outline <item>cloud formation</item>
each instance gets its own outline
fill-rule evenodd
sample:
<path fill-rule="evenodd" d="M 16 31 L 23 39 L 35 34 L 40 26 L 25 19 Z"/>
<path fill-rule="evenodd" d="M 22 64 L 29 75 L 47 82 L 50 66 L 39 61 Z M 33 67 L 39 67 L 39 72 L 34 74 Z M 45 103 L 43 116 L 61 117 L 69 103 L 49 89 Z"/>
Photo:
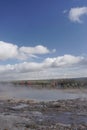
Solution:
<path fill-rule="evenodd" d="M 4 65 L 0 65 L 0 73 L 11 73 L 9 72 L 13 73 L 11 72 L 16 73 L 22 73 L 31 72 L 45 70 L 51 68 L 59 68 L 66 67 L 81 63 L 83 60 L 84 62 L 84 57 L 81 57 L 77 56 L 77 57 L 70 55 L 63 55 L 65 56 L 61 56 L 53 58 L 47 58 L 43 61 L 39 63 L 35 62 L 25 62 L 17 64 L 12 65 L 10 64 Z"/>
<path fill-rule="evenodd" d="M 11 43 L 6 43 L 2 41 L 0 41 L 0 60 L 4 60 L 12 58 L 17 57 L 18 53 L 18 46 L 17 45 L 9 44 Z"/>
<path fill-rule="evenodd" d="M 74 7 L 76 8 L 71 8 L 69 12 L 69 18 L 72 22 L 76 22 L 81 23 L 83 22 L 81 18 L 83 15 L 87 15 L 87 7 Z"/>
<path fill-rule="evenodd" d="M 84 60 L 84 57 L 77 56 L 69 55 L 65 55 L 63 56 L 59 56 L 55 58 L 46 58 L 44 62 L 46 66 L 55 67 L 62 67 L 71 65 L 79 63 Z"/>
<path fill-rule="evenodd" d="M 0 41 L 0 57 L 1 63 L 3 60 L 7 60 L 5 65 L 0 65 L 0 80 L 12 80 L 17 79 L 15 80 L 22 79 L 43 79 L 56 78 L 73 77 L 82 75 L 84 76 L 82 69 L 83 71 L 84 69 L 85 75 L 87 75 L 87 71 L 85 71 L 86 69 L 87 61 L 86 57 L 70 55 L 70 54 L 50 58 L 50 57 L 43 59 L 43 61 L 39 61 L 32 62 L 28 60 L 27 59 L 31 57 L 35 57 L 39 55 L 47 54 L 53 52 L 57 51 L 54 48 L 51 52 L 47 47 L 40 45 L 38 45 L 34 47 L 26 46 L 28 47 L 24 46 L 18 47 L 18 46 L 11 43 L 7 43 L 7 42 Z M 19 63 L 9 64 L 8 63 L 8 59 L 19 59 Z M 75 70 L 75 67 L 79 68 L 77 69 L 78 71 Z M 20 61 L 21 59 L 25 61 Z"/>
<path fill-rule="evenodd" d="M 31 54 L 43 54 L 50 53 L 50 51 L 45 47 L 41 45 L 37 45 L 39 46 L 31 47 L 24 47 L 24 46 L 19 48 L 19 51 L 24 53 Z"/>
<path fill-rule="evenodd" d="M 87 63 L 87 59 L 81 56 L 65 55 L 64 56 L 60 56 L 52 58 L 47 58 L 45 59 L 41 62 L 40 63 L 36 62 L 25 62 L 17 64 L 14 64 L 0 65 L 0 80 L 19 80 L 23 79 L 27 80 L 32 79 L 44 79 L 65 78 L 78 77 L 83 76 L 87 76 L 87 67 L 86 69 Z"/>
<path fill-rule="evenodd" d="M 51 52 L 47 47 L 40 45 L 38 45 L 34 47 L 31 47 L 27 46 L 29 47 L 21 46 L 23 47 L 18 47 L 18 46 L 11 43 L 7 43 L 7 42 L 0 41 L 0 60 L 15 59 L 25 60 L 30 57 L 37 57 L 37 55 L 46 54 Z"/>

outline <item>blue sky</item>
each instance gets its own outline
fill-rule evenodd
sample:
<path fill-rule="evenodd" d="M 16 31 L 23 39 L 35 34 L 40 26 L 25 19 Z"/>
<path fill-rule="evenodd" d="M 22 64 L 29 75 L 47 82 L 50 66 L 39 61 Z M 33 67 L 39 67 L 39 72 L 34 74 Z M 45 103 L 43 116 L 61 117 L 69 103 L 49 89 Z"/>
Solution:
<path fill-rule="evenodd" d="M 44 79 L 47 71 L 48 77 L 45 78 L 59 78 L 66 76 L 64 77 L 72 77 L 87 76 L 86 70 L 87 56 L 87 4 L 87 0 L 52 0 L 12 0 L 7 0 L 9 1 L 4 0 L 0 2 L 0 72 L 1 74 L 0 79 L 11 79 L 9 78 L 18 79 L 25 79 L 31 76 L 32 79 L 37 78 L 37 79 L 41 77 L 42 76 Z M 33 64 L 33 67 L 31 67 L 31 64 Z M 23 75 L 22 77 L 19 75 Z M 77 74 L 76 72 L 77 69 Z M 56 76 L 55 74 L 56 71 Z M 5 73 L 6 75 L 3 74 Z"/>

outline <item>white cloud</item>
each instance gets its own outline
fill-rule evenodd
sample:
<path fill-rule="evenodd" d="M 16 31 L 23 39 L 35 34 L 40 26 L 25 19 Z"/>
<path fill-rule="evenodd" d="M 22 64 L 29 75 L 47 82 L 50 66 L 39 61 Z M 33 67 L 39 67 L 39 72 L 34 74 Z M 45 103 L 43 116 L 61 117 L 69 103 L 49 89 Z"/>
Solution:
<path fill-rule="evenodd" d="M 85 57 L 79 56 L 75 56 L 67 54 L 67 55 L 60 56 L 51 58 L 47 58 L 40 62 L 23 62 L 23 63 L 0 65 L 0 80 L 6 80 L 17 79 L 15 80 L 22 79 L 39 79 L 59 78 L 77 76 L 87 75 L 87 71 L 85 71 L 86 70 L 87 62 L 86 55 Z M 30 57 L 37 57 L 38 55 L 45 54 L 52 52 L 55 52 L 55 50 L 54 48 L 51 52 L 47 47 L 40 45 L 33 47 L 24 47 L 26 46 L 18 47 L 18 46 L 11 43 L 7 43 L 2 41 L 0 41 L 0 60 L 17 59 L 26 59 Z M 79 68 L 77 69 L 78 71 L 75 70 L 75 67 Z M 85 74 L 83 71 L 82 70 L 84 70 Z"/>
<path fill-rule="evenodd" d="M 75 8 L 71 8 L 69 12 L 69 18 L 72 22 L 76 22 L 81 23 L 84 21 L 81 20 L 81 16 L 86 15 L 87 15 L 87 7 L 77 7 Z"/>
<path fill-rule="evenodd" d="M 24 47 L 24 46 L 19 49 L 20 52 L 23 52 L 29 54 L 44 54 L 49 53 L 51 52 L 47 49 L 48 48 L 41 45 L 38 45 L 34 47 Z"/>
<path fill-rule="evenodd" d="M 34 47 L 28 47 L 30 46 L 24 47 L 26 46 L 18 47 L 18 46 L 11 43 L 7 43 L 7 42 L 0 41 L 0 60 L 14 59 L 18 59 L 25 60 L 30 57 L 34 57 L 33 58 L 37 57 L 37 55 L 50 53 L 50 51 L 47 47 L 40 45 L 38 45 Z"/>
<path fill-rule="evenodd" d="M 58 67 L 67 66 L 79 63 L 85 58 L 83 57 L 77 56 L 77 57 L 70 55 L 63 55 L 65 56 L 61 56 L 54 58 L 48 58 L 44 61 L 46 66 Z"/>
<path fill-rule="evenodd" d="M 61 56 L 52 58 L 47 58 L 43 61 L 39 63 L 35 62 L 25 62 L 18 64 L 10 65 L 12 64 L 4 65 L 0 65 L 0 80 L 20 80 L 24 79 L 22 80 L 37 79 L 47 79 L 64 78 L 80 77 L 84 77 L 87 76 L 87 59 L 84 58 L 84 57 L 68 55 L 63 55 L 65 56 Z"/>
<path fill-rule="evenodd" d="M 83 60 L 84 62 L 84 57 L 81 57 L 77 56 L 77 57 L 70 55 L 63 55 L 65 56 L 61 56 L 53 58 L 47 58 L 42 62 L 39 63 L 35 62 L 25 62 L 17 64 L 11 65 L 12 64 L 4 65 L 0 65 L 0 73 L 11 73 L 9 72 L 14 73 L 21 73 L 32 72 L 44 70 L 51 68 L 59 68 L 66 67 L 81 63 Z"/>
<path fill-rule="evenodd" d="M 4 60 L 16 57 L 18 54 L 18 46 L 17 45 L 9 44 L 11 43 L 6 43 L 2 41 L 0 41 L 0 60 Z"/>

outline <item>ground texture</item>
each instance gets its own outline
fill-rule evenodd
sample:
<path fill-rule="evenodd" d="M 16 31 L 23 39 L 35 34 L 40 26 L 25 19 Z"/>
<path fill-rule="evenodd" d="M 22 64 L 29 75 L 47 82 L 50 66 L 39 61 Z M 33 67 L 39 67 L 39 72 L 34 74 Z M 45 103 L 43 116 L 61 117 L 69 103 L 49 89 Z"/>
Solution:
<path fill-rule="evenodd" d="M 78 99 L 72 100 L 62 100 L 46 102 L 37 102 L 29 100 L 16 100 L 11 99 L 7 100 L 0 100 L 0 130 L 87 130 L 87 100 Z"/>

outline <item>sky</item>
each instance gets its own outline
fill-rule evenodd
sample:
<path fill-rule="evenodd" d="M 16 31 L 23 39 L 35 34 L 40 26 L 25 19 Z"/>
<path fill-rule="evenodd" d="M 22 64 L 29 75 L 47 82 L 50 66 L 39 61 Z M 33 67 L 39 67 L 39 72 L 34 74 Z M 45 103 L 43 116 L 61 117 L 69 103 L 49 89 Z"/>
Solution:
<path fill-rule="evenodd" d="M 45 79 L 66 78 L 87 77 L 87 0 L 0 0 L 0 80 L 19 80 L 26 79 L 24 80 L 33 79 Z"/>

